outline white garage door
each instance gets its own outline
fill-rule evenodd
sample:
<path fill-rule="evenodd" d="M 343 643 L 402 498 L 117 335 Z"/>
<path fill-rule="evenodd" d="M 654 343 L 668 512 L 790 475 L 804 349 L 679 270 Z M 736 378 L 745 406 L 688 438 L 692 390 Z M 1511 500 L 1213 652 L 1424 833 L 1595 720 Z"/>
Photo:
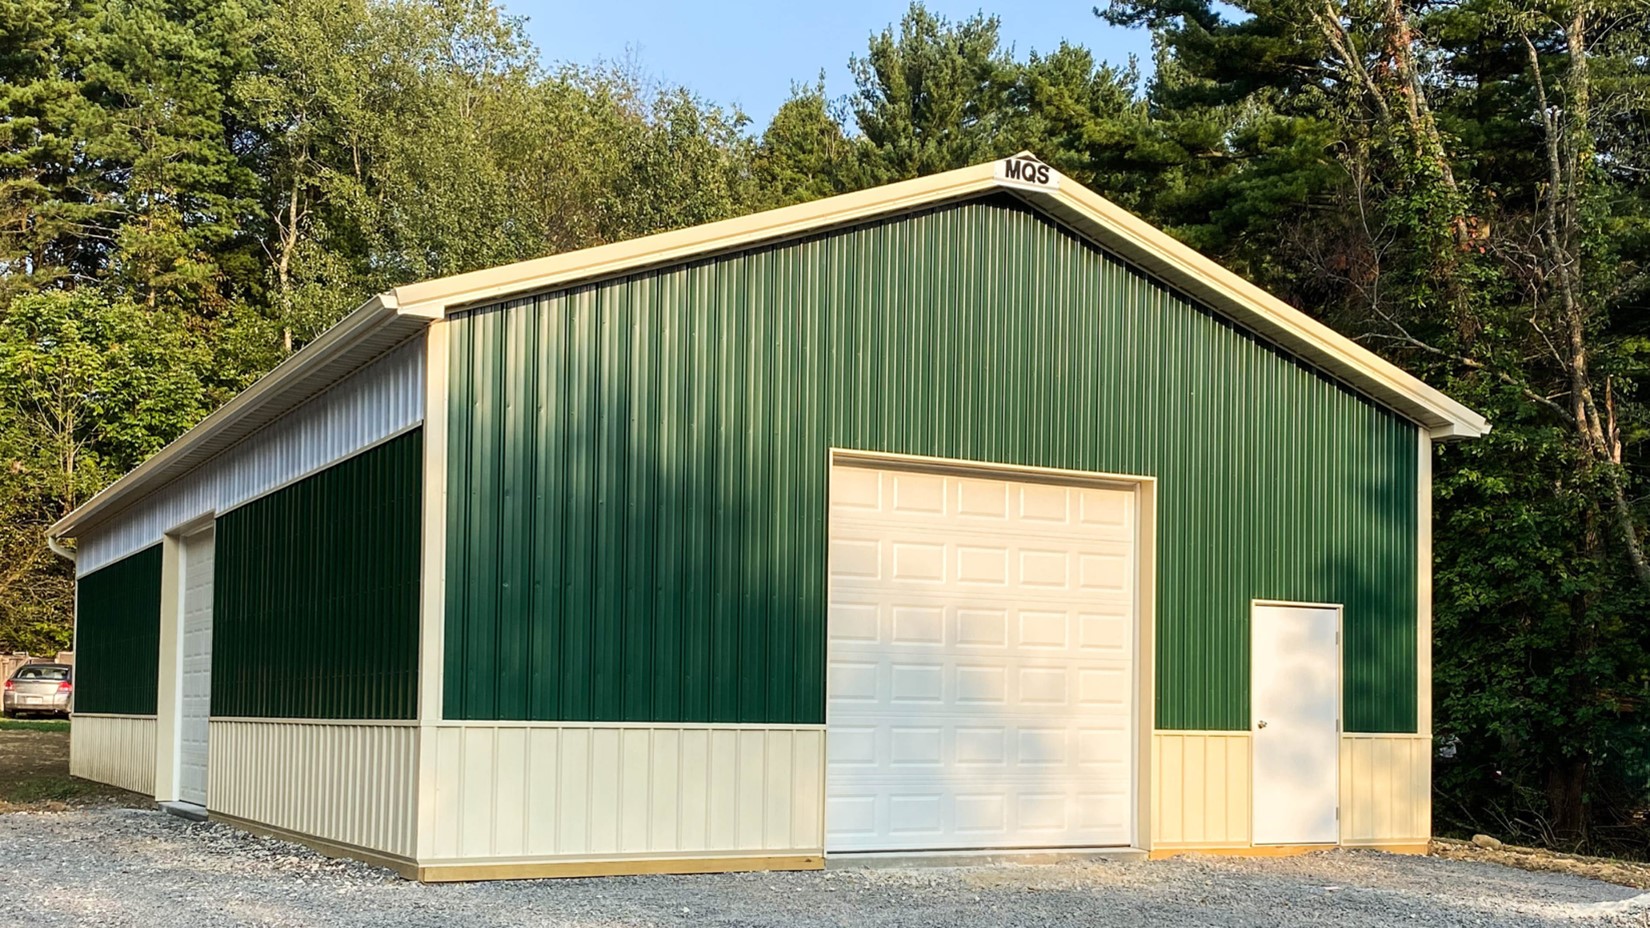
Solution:
<path fill-rule="evenodd" d="M 827 851 L 859 851 L 991 848 L 1122 846 L 1133 844 L 1135 493 L 1131 491 L 836 465 L 831 476 L 828 648 Z"/>
<path fill-rule="evenodd" d="M 205 807 L 207 801 L 208 747 L 213 622 L 214 532 L 208 531 L 183 539 L 184 587 L 181 679 L 180 773 L 179 799 Z"/>

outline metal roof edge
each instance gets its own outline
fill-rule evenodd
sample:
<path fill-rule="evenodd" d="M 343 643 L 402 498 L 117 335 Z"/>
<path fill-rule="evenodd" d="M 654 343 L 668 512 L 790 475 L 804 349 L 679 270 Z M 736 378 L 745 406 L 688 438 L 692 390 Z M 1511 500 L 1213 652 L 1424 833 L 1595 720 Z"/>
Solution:
<path fill-rule="evenodd" d="M 209 437 L 233 428 L 242 419 L 307 372 L 337 357 L 396 317 L 401 314 L 393 294 L 381 294 L 371 298 L 205 418 L 137 466 L 53 523 L 45 532 L 53 540 L 71 536 L 102 514 L 150 491 L 151 476 L 173 464 Z"/>
<path fill-rule="evenodd" d="M 1078 229 L 1100 243 L 1209 302 L 1212 308 L 1245 327 L 1275 340 L 1284 348 L 1324 367 L 1367 396 L 1413 419 L 1437 439 L 1473 438 L 1489 433 L 1490 423 L 1480 414 L 1328 326 L 1311 317 L 1121 207 L 1074 182 L 1051 190 L 1015 190 L 1023 199 L 1052 201 L 1054 215 L 1088 227 Z"/>
<path fill-rule="evenodd" d="M 438 313 L 585 279 L 599 278 L 809 235 L 905 211 L 915 210 L 997 188 L 992 162 L 874 188 L 705 224 L 398 287 L 392 292 L 405 311 Z"/>

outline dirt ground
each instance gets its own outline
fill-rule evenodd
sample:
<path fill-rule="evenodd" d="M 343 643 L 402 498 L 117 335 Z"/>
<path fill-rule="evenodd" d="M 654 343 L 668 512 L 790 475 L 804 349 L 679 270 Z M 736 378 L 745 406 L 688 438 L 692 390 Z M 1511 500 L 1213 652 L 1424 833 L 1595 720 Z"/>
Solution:
<path fill-rule="evenodd" d="M 67 731 L 6 726 L 0 729 L 0 812 L 33 811 L 59 811 L 91 805 L 153 805 L 143 797 L 114 788 L 71 777 L 69 773 L 69 753 L 70 737 Z"/>
<path fill-rule="evenodd" d="M 1650 891 L 1650 863 L 1627 861 L 1567 854 L 1533 848 L 1505 845 L 1497 849 L 1481 848 L 1468 842 L 1449 839 L 1434 839 L 1431 849 L 1433 856 L 1448 859 L 1500 864 L 1530 871 L 1562 873 L 1589 878 Z"/>
<path fill-rule="evenodd" d="M 69 736 L 67 732 L 21 729 L 0 729 L 0 780 L 39 775 L 69 775 Z"/>

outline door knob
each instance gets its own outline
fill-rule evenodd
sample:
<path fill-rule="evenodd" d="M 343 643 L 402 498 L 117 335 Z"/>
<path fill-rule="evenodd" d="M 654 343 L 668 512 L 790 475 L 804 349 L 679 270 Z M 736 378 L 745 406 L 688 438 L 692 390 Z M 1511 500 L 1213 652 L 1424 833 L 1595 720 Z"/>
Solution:
<path fill-rule="evenodd" d="M 1267 727 L 1268 723 L 1264 720 L 1260 720 L 1257 724 L 1257 729 L 1263 729 Z"/>

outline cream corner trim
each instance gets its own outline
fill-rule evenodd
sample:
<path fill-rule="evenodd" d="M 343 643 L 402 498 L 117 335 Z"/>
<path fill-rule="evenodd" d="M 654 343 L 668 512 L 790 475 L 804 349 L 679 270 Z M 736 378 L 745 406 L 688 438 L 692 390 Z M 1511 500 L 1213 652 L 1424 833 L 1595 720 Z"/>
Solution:
<path fill-rule="evenodd" d="M 1417 616 L 1417 732 L 1430 736 L 1432 732 L 1433 712 L 1433 487 L 1432 440 L 1426 436 L 1419 436 L 1417 522 L 1418 531 L 1416 547 L 1417 569 L 1416 605 Z"/>

